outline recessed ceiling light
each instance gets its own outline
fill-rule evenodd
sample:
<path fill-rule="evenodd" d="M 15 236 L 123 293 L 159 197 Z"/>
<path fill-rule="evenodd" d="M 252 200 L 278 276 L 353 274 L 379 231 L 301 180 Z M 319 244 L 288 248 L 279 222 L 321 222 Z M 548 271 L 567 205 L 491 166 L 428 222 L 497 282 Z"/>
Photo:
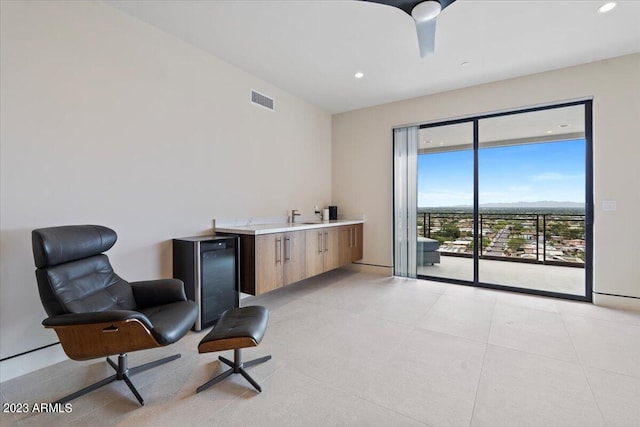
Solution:
<path fill-rule="evenodd" d="M 360 79 L 363 78 L 364 74 L 361 72 L 356 72 L 354 75 L 354 76 L 356 79 Z"/>
<path fill-rule="evenodd" d="M 439 144 L 440 146 L 444 146 L 446 144 L 444 142 L 440 142 Z"/>
<path fill-rule="evenodd" d="M 569 127 L 569 124 L 563 124 L 559 125 L 560 128 L 564 128 Z"/>
<path fill-rule="evenodd" d="M 610 11 L 616 7 L 616 2 L 607 2 L 598 8 L 597 11 L 600 13 L 605 13 Z"/>
<path fill-rule="evenodd" d="M 554 132 L 551 130 L 547 130 L 547 132 L 545 133 L 550 134 Z"/>

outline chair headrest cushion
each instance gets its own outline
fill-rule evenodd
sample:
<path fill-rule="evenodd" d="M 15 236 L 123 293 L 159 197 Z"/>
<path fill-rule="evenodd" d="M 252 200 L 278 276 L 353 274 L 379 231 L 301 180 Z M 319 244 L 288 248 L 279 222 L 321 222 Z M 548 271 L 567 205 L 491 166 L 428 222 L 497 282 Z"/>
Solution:
<path fill-rule="evenodd" d="M 117 240 L 117 235 L 115 231 L 107 227 L 96 225 L 71 225 L 38 229 L 32 231 L 32 247 L 36 267 L 41 268 L 48 267 L 100 254 L 111 248 Z"/>

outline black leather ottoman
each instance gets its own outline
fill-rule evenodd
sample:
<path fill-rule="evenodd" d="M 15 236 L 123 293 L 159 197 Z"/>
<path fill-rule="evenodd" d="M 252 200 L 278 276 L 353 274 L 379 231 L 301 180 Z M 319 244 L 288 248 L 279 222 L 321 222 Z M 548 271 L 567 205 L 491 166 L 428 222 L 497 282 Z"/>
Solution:
<path fill-rule="evenodd" d="M 261 341 L 265 333 L 268 321 L 268 312 L 266 308 L 261 306 L 249 306 L 247 307 L 235 308 L 225 311 L 221 316 L 213 328 L 200 342 L 198 346 L 199 353 L 205 353 L 229 350 L 234 349 L 234 358 L 233 362 L 219 355 L 219 360 L 228 365 L 230 369 L 215 377 L 199 387 L 196 392 L 200 392 L 219 382 L 233 374 L 239 373 L 253 385 L 258 392 L 262 391 L 260 386 L 244 369 L 259 364 L 271 359 L 270 355 L 247 362 L 242 363 L 240 349 L 243 348 L 257 346 Z"/>

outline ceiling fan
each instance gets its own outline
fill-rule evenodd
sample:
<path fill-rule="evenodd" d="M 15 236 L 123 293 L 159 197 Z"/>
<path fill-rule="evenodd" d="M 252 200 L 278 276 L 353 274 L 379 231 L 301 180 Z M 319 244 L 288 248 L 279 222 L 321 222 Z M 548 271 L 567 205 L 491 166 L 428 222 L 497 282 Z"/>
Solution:
<path fill-rule="evenodd" d="M 415 21 L 421 57 L 434 53 L 435 41 L 436 17 L 447 7 L 455 1 L 455 0 L 381 0 L 361 0 L 364 1 L 382 4 L 399 8 L 412 17 Z"/>

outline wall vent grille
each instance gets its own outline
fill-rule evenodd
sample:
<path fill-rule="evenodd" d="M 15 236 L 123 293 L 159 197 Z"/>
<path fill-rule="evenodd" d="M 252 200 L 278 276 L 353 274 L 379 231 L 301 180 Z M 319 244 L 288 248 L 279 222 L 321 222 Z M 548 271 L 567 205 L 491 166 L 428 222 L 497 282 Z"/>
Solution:
<path fill-rule="evenodd" d="M 271 98 L 265 95 L 261 94 L 254 90 L 251 90 L 251 103 L 261 106 L 270 110 L 274 112 L 274 99 Z"/>

